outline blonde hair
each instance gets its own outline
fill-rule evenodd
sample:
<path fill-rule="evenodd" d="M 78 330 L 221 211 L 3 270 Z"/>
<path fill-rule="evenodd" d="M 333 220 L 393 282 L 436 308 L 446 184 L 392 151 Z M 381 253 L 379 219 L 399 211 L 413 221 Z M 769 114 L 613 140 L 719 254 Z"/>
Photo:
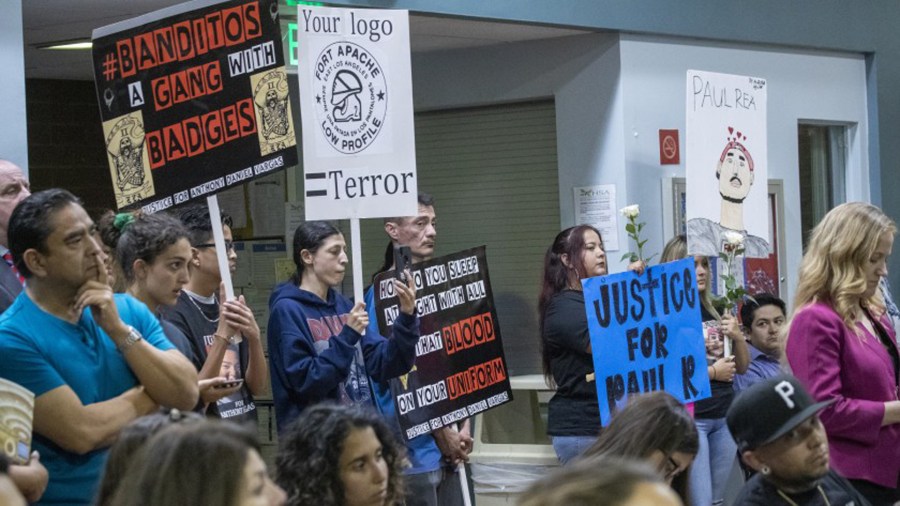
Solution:
<path fill-rule="evenodd" d="M 688 257 L 687 248 L 687 240 L 685 234 L 681 234 L 673 237 L 665 246 L 661 256 L 660 263 L 665 263 L 683 259 Z M 707 278 L 707 285 L 705 289 L 700 292 L 701 305 L 718 320 L 721 320 L 721 316 L 712 303 L 709 286 L 712 281 L 711 276 Z M 709 272 L 709 257 L 703 257 L 707 269 Z"/>
<path fill-rule="evenodd" d="M 861 299 L 868 288 L 864 267 L 873 254 L 882 235 L 888 232 L 892 235 L 896 233 L 896 224 L 876 206 L 860 202 L 852 202 L 840 205 L 829 211 L 814 229 L 799 268 L 799 279 L 794 304 L 794 313 L 809 303 L 820 302 L 828 304 L 842 319 L 849 329 L 853 329 L 860 303 L 869 308 L 875 308 L 883 312 L 885 307 L 879 291 L 866 300 Z"/>

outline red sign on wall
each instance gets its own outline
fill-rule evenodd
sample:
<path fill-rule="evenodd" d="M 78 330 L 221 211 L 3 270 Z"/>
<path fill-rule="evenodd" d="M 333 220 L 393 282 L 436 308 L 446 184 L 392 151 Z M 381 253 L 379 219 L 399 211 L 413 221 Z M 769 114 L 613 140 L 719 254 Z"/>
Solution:
<path fill-rule="evenodd" d="M 659 141 L 660 165 L 675 164 L 680 164 L 679 139 L 679 134 L 677 129 L 659 129 Z"/>

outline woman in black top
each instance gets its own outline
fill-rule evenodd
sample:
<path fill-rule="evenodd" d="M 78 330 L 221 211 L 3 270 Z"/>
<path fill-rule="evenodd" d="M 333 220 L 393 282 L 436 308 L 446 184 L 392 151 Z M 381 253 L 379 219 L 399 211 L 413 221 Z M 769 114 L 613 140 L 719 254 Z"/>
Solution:
<path fill-rule="evenodd" d="M 542 286 L 539 302 L 542 363 L 547 383 L 556 386 L 556 393 L 549 402 L 548 431 L 560 462 L 564 464 L 584 451 L 593 443 L 600 429 L 600 416 L 589 333 L 582 289 L 581 279 L 607 274 L 606 257 L 599 231 L 590 225 L 579 225 L 560 232 L 545 255 Z M 628 267 L 641 272 L 644 263 L 635 263 Z"/>

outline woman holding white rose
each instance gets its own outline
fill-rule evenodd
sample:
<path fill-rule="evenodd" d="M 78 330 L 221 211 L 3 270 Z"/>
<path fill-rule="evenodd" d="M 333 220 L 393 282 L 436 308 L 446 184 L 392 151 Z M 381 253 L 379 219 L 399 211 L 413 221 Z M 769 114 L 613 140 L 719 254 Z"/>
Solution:
<path fill-rule="evenodd" d="M 539 306 L 543 370 L 548 384 L 556 384 L 556 391 L 548 406 L 548 431 L 560 462 L 564 464 L 582 453 L 594 442 L 601 428 L 592 352 L 581 279 L 607 274 L 607 260 L 599 230 L 589 225 L 579 225 L 564 230 L 558 234 L 545 255 Z M 642 272 L 645 264 L 640 261 L 630 264 L 629 269 Z"/>
<path fill-rule="evenodd" d="M 711 299 L 709 258 L 705 256 L 694 256 L 697 288 L 700 295 L 702 316 L 707 356 L 707 369 L 711 385 L 712 397 L 694 403 L 695 420 L 700 438 L 699 450 L 691 470 L 690 479 L 691 504 L 695 506 L 723 505 L 725 485 L 736 455 L 737 447 L 728 430 L 725 420 L 725 414 L 734 397 L 732 381 L 735 373 L 745 373 L 749 364 L 749 352 L 737 318 L 729 313 L 721 315 L 713 305 Z M 667 243 L 662 254 L 661 263 L 687 258 L 687 241 L 685 235 L 678 235 Z M 733 355 L 725 355 L 725 338 L 731 342 Z M 731 247 L 739 247 L 741 236 L 732 239 Z"/>

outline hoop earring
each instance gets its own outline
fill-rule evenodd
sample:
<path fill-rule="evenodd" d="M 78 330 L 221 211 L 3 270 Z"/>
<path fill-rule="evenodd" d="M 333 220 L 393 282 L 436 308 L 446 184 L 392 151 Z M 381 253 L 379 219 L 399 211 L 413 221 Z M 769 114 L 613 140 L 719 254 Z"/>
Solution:
<path fill-rule="evenodd" d="M 764 465 L 760 470 L 760 472 L 764 475 L 768 475 L 771 473 L 771 469 L 767 466 Z"/>

